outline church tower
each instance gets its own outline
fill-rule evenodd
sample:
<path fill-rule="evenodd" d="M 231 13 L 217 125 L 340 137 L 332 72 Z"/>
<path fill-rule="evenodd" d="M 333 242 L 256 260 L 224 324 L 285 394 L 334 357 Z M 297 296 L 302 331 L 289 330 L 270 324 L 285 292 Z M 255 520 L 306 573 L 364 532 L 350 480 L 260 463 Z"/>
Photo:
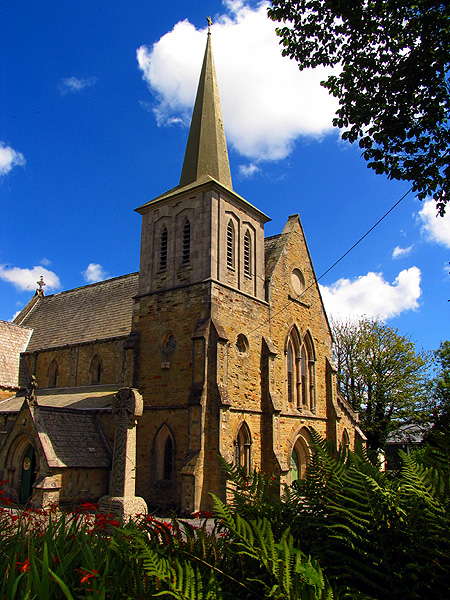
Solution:
<path fill-rule="evenodd" d="M 143 217 L 139 293 L 146 294 L 199 282 L 218 281 L 260 299 L 264 299 L 264 223 L 270 219 L 233 191 L 227 148 L 211 44 L 211 34 L 208 33 L 206 47 L 179 185 L 137 209 Z"/>
<path fill-rule="evenodd" d="M 133 385 L 138 388 L 144 399 L 144 413 L 138 424 L 136 494 L 151 504 L 166 504 L 188 512 L 211 508 L 211 492 L 226 499 L 226 482 L 220 468 L 220 457 L 241 466 L 249 474 L 254 467 L 274 476 L 281 485 L 303 474 L 308 461 L 309 426 L 334 439 L 344 427 L 336 402 L 335 382 L 331 360 L 331 335 L 299 217 L 292 214 L 281 234 L 264 240 L 264 225 L 270 219 L 233 190 L 210 36 L 209 31 L 179 185 L 136 209 L 143 216 L 138 294 L 134 298 L 133 329 L 135 374 Z"/>

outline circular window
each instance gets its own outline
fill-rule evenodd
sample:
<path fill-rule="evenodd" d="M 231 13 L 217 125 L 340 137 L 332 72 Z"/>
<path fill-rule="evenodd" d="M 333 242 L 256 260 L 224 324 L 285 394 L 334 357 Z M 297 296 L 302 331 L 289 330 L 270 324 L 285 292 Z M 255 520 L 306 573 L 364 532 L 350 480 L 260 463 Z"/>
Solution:
<path fill-rule="evenodd" d="M 240 334 L 237 336 L 236 343 L 236 348 L 239 353 L 243 355 L 243 354 L 247 354 L 249 350 L 249 343 L 247 338 L 244 334 Z"/>
<path fill-rule="evenodd" d="M 302 272 L 298 269 L 294 269 L 291 276 L 291 283 L 293 290 L 294 291 L 296 295 L 300 295 L 305 289 L 305 279 Z"/>
<path fill-rule="evenodd" d="M 160 348 L 163 354 L 168 355 L 172 353 L 175 349 L 177 344 L 176 339 L 172 331 L 168 331 L 161 335 L 160 342 Z"/>

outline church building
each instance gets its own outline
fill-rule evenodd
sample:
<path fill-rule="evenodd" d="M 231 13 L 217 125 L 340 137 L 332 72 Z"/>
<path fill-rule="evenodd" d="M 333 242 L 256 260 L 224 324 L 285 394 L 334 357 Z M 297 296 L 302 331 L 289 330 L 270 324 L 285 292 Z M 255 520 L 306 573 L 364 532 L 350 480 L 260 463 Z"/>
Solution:
<path fill-rule="evenodd" d="M 20 354 L 23 392 L 0 402 L 0 480 L 8 480 L 7 492 L 19 501 L 43 505 L 51 500 L 65 506 L 81 501 L 95 501 L 111 492 L 112 473 L 119 444 L 113 398 L 142 398 L 140 414 L 129 412 L 129 428 L 135 427 L 135 444 L 127 450 L 136 492 L 151 507 L 172 507 L 186 514 L 211 507 L 210 492 L 226 499 L 226 479 L 220 468 L 220 459 L 240 465 L 248 475 L 255 468 L 274 477 L 281 486 L 303 476 L 309 457 L 310 427 L 339 444 L 353 447 L 358 436 L 363 439 L 356 414 L 338 392 L 332 357 L 332 336 L 299 216 L 290 215 L 281 234 L 265 238 L 264 227 L 269 218 L 233 190 L 209 32 L 179 185 L 136 209 L 143 218 L 139 272 L 47 296 L 42 285 L 12 324 L 26 343 Z"/>

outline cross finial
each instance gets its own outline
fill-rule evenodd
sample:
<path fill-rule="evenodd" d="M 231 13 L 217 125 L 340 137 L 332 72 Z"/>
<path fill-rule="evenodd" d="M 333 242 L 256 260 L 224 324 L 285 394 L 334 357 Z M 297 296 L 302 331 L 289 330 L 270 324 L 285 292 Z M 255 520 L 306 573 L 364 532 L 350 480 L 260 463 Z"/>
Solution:
<path fill-rule="evenodd" d="M 212 24 L 212 20 L 210 16 L 209 16 L 205 19 L 207 19 L 208 25 L 208 34 L 210 34 L 211 33 L 210 28 Z"/>
<path fill-rule="evenodd" d="M 37 283 L 39 287 L 38 288 L 36 291 L 36 295 L 41 296 L 45 295 L 44 294 L 44 292 L 43 287 L 46 285 L 43 279 L 43 277 L 41 274 L 40 279 Z"/>

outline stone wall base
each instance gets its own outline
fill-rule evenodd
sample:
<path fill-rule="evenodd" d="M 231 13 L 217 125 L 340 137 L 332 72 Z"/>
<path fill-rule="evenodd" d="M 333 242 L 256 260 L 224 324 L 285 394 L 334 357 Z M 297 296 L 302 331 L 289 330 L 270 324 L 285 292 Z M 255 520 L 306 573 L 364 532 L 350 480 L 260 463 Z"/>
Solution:
<path fill-rule="evenodd" d="M 135 496 L 129 497 L 121 497 L 103 496 L 99 501 L 99 508 L 100 512 L 111 515 L 118 520 L 128 521 L 140 514 L 147 514 L 148 510 L 147 505 L 143 498 Z"/>

